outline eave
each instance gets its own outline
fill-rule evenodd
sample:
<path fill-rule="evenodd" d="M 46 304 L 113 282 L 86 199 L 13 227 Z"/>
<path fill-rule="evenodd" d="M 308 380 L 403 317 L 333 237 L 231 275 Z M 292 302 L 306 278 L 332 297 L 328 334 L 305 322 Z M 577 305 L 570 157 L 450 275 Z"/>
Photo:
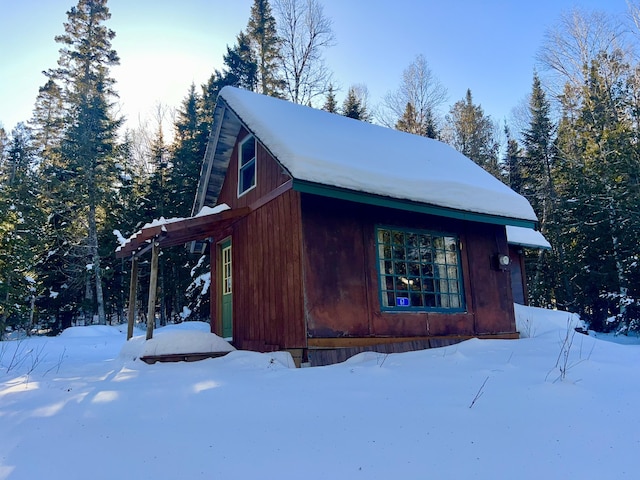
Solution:
<path fill-rule="evenodd" d="M 389 197 L 366 192 L 356 191 L 338 187 L 300 180 L 293 178 L 293 189 L 300 192 L 366 204 L 403 210 L 474 222 L 502 225 L 509 225 L 535 229 L 538 222 L 532 220 L 520 219 L 482 213 L 459 210 L 451 208 L 417 202 L 409 200 Z"/>

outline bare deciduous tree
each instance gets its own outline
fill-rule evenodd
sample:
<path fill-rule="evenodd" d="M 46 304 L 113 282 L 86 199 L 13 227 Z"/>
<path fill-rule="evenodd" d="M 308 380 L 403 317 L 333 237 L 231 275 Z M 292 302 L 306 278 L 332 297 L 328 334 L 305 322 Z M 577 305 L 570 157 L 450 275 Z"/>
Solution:
<path fill-rule="evenodd" d="M 334 44 L 334 38 L 331 20 L 324 15 L 322 5 L 316 0 L 276 0 L 274 4 L 277 19 L 278 31 L 281 42 L 281 64 L 282 74 L 285 84 L 285 96 L 294 103 L 303 104 L 311 104 L 314 98 L 327 92 L 331 77 L 331 73 L 326 66 L 323 57 L 323 51 Z"/>
<path fill-rule="evenodd" d="M 554 73 L 553 78 L 547 83 L 552 92 L 556 97 L 562 93 L 567 82 L 572 89 L 585 84 L 588 66 L 603 52 L 610 53 L 617 50 L 626 51 L 624 39 L 625 30 L 621 21 L 603 12 L 585 12 L 577 8 L 562 15 L 558 24 L 547 31 L 543 45 L 537 57 L 542 66 Z"/>
<path fill-rule="evenodd" d="M 415 115 L 414 122 L 418 125 L 422 125 L 431 120 L 436 121 L 437 111 L 446 101 L 448 97 L 447 90 L 434 75 L 424 56 L 420 54 L 415 59 L 403 72 L 400 86 L 397 90 L 387 93 L 384 98 L 382 106 L 378 114 L 378 121 L 387 127 L 395 128 L 399 120 L 405 115 L 409 103 Z"/>

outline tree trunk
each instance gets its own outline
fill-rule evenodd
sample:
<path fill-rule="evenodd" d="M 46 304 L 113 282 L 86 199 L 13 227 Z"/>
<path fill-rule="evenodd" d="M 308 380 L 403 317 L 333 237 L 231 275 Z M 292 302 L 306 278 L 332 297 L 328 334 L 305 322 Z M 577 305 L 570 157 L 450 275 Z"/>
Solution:
<path fill-rule="evenodd" d="M 100 325 L 106 325 L 106 320 L 102 283 L 101 267 L 98 244 L 98 240 L 96 218 L 96 209 L 94 200 L 90 198 L 89 215 L 89 251 L 93 268 L 95 283 L 95 288 L 98 311 L 98 319 Z"/>

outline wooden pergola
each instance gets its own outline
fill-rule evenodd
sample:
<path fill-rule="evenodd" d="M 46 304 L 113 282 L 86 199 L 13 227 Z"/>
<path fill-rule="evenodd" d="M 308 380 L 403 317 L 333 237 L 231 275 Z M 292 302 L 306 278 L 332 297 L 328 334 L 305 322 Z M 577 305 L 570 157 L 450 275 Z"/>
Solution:
<path fill-rule="evenodd" d="M 133 330 L 136 306 L 136 296 L 138 280 L 138 259 L 147 252 L 151 250 L 151 267 L 149 285 L 149 296 L 147 314 L 147 327 L 146 340 L 152 339 L 153 334 L 157 289 L 158 267 L 158 258 L 161 249 L 185 244 L 196 241 L 203 241 L 213 236 L 215 232 L 228 228 L 235 222 L 249 214 L 251 210 L 248 206 L 231 210 L 185 218 L 160 221 L 142 229 L 134 235 L 123 245 L 116 250 L 116 258 L 131 258 L 131 277 L 129 295 L 127 341 L 133 336 Z"/>

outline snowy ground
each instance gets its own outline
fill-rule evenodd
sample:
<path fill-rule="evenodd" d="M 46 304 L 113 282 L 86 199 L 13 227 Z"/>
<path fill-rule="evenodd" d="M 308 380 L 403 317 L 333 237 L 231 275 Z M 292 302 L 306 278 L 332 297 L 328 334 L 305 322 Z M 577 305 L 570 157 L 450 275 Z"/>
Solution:
<path fill-rule="evenodd" d="M 81 327 L 69 329 L 59 337 L 0 343 L 0 479 L 250 479 L 404 478 L 467 479 L 603 479 L 638 478 L 637 454 L 640 450 L 640 342 L 626 345 L 577 334 L 566 342 L 568 314 L 521 307 L 517 309 L 520 330 L 529 338 L 499 341 L 473 340 L 445 348 L 394 355 L 362 354 L 340 365 L 303 369 L 291 369 L 288 356 L 235 351 L 222 358 L 187 363 L 149 365 L 134 359 L 143 348 L 141 340 L 125 345 L 124 329 L 113 327 Z M 166 330 L 158 344 L 202 332 L 207 326 L 186 323 Z"/>

